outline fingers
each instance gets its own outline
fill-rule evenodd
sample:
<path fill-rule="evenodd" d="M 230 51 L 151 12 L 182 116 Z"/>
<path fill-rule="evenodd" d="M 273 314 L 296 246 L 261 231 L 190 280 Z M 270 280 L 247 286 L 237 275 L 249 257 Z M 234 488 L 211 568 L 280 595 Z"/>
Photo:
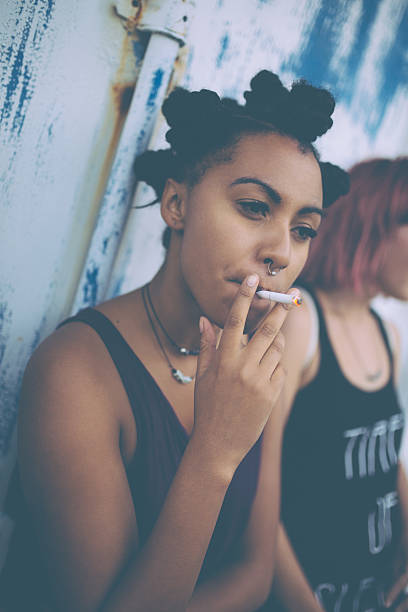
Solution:
<path fill-rule="evenodd" d="M 260 363 L 262 370 L 265 370 L 266 374 L 270 377 L 272 376 L 280 361 L 283 353 L 285 344 L 284 337 L 281 331 L 278 331 L 274 339 L 265 352 L 262 357 Z"/>
<path fill-rule="evenodd" d="M 248 277 L 243 281 L 233 302 L 225 323 L 220 343 L 219 348 L 223 350 L 233 350 L 240 348 L 245 325 L 250 306 L 258 285 L 259 281 L 258 275 L 254 274 Z"/>
<path fill-rule="evenodd" d="M 388 593 L 386 600 L 386 607 L 390 607 L 397 598 L 400 593 L 407 587 L 408 581 L 408 571 L 405 571 L 398 579 L 394 584 Z M 408 604 L 408 599 L 400 605 Z M 406 610 L 407 608 L 403 607 L 402 610 Z"/>
<path fill-rule="evenodd" d="M 284 338 L 280 335 L 278 336 L 281 327 L 289 311 L 294 307 L 293 304 L 286 304 L 276 303 L 267 316 L 266 316 L 248 344 L 248 351 L 260 362 L 265 358 L 269 359 L 277 351 L 280 357 L 283 351 L 284 345 Z M 293 288 L 289 290 L 288 294 L 295 296 L 300 294 L 299 289 Z"/>
<path fill-rule="evenodd" d="M 269 350 L 269 355 L 268 359 L 277 352 L 281 356 L 282 350 L 280 350 L 284 340 L 281 336 L 277 339 L 281 327 L 288 313 L 288 309 L 283 304 L 277 303 L 265 318 L 252 337 L 247 346 L 248 353 L 259 362 L 264 358 Z"/>
<path fill-rule="evenodd" d="M 208 368 L 213 358 L 216 348 L 216 334 L 210 322 L 206 317 L 202 316 L 199 323 L 200 329 L 200 351 L 197 363 L 197 372 L 196 377 L 198 378 L 203 375 Z"/>

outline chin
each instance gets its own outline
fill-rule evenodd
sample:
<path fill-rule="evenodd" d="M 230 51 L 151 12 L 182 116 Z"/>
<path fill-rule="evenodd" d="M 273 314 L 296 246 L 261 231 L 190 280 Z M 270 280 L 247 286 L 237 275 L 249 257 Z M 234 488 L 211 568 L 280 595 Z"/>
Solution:
<path fill-rule="evenodd" d="M 384 289 L 382 293 L 385 297 L 391 297 L 398 300 L 403 301 L 408 301 L 408 286 L 406 287 L 405 287 L 401 285 L 400 286 L 391 288 L 391 287 Z"/>
<path fill-rule="evenodd" d="M 392 296 L 394 298 L 403 301 L 408 301 L 408 287 L 406 291 L 402 291 L 400 290 L 393 293 Z"/>

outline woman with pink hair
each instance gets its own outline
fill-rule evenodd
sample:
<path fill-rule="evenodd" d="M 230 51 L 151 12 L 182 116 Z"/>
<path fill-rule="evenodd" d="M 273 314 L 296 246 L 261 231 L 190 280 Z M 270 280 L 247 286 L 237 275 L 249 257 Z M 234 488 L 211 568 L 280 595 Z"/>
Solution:
<path fill-rule="evenodd" d="M 408 162 L 406 158 L 376 159 L 359 163 L 350 170 L 351 190 L 333 205 L 321 225 L 302 276 L 304 307 L 290 313 L 285 323 L 287 383 L 284 396 L 287 410 L 282 459 L 282 505 L 274 595 L 289 611 L 372 612 L 391 608 L 397 612 L 408 611 L 408 489 L 406 476 L 398 458 L 404 420 L 395 389 L 398 374 L 399 344 L 397 330 L 374 312 L 370 305 L 372 297 L 381 294 L 408 301 Z"/>

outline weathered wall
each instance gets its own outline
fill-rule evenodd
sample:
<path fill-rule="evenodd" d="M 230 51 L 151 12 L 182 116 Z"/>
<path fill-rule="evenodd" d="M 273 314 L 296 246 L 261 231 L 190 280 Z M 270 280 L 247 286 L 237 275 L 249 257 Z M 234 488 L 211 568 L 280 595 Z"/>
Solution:
<path fill-rule="evenodd" d="M 109 1 L 69 2 L 50 0 L 30 0 L 26 2 L 3 1 L 0 8 L 1 80 L 1 144 L 0 315 L 0 458 L 4 458 L 8 453 L 15 416 L 16 389 L 27 358 L 39 341 L 54 328 L 61 317 L 69 313 L 103 191 L 126 111 L 126 88 L 133 88 L 145 44 L 127 34 L 120 19 L 115 16 Z"/>
<path fill-rule="evenodd" d="M 133 94 L 149 39 L 148 31 L 141 33 L 132 27 L 143 22 L 143 12 L 132 6 L 131 0 L 24 0 L 2 0 L 0 7 L 0 395 L 0 505 L 9 471 L 19 383 L 26 361 L 34 348 L 71 310 L 139 285 L 152 276 L 164 256 L 159 243 L 162 226 L 157 209 L 128 212 L 132 188 L 130 161 L 135 152 L 147 147 L 160 99 L 164 95 L 175 54 L 175 28 L 160 32 L 147 63 L 151 67 L 136 98 Z M 366 156 L 408 154 L 408 65 L 408 0 L 197 0 L 187 43 L 175 64 L 173 80 L 192 88 L 211 87 L 228 96 L 240 96 L 257 70 L 266 67 L 277 71 L 286 83 L 301 76 L 333 90 L 338 100 L 334 128 L 321 144 L 322 157 L 347 166 Z M 154 1 L 165 8 L 173 25 L 188 23 L 183 0 Z M 393 315 L 404 333 L 408 335 L 407 307 L 390 308 L 384 301 L 380 306 Z M 163 140 L 163 123 L 157 123 L 151 143 L 158 146 Z M 140 186 L 136 202 L 144 202 L 151 192 Z"/>

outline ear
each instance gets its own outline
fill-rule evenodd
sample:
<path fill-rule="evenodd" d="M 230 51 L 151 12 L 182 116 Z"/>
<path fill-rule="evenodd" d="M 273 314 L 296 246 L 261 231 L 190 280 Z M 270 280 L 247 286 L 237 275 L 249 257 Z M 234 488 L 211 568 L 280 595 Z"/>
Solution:
<path fill-rule="evenodd" d="M 178 231 L 183 230 L 186 210 L 186 200 L 187 190 L 184 183 L 179 183 L 170 177 L 166 183 L 161 199 L 161 213 L 164 220 L 171 229 Z"/>

